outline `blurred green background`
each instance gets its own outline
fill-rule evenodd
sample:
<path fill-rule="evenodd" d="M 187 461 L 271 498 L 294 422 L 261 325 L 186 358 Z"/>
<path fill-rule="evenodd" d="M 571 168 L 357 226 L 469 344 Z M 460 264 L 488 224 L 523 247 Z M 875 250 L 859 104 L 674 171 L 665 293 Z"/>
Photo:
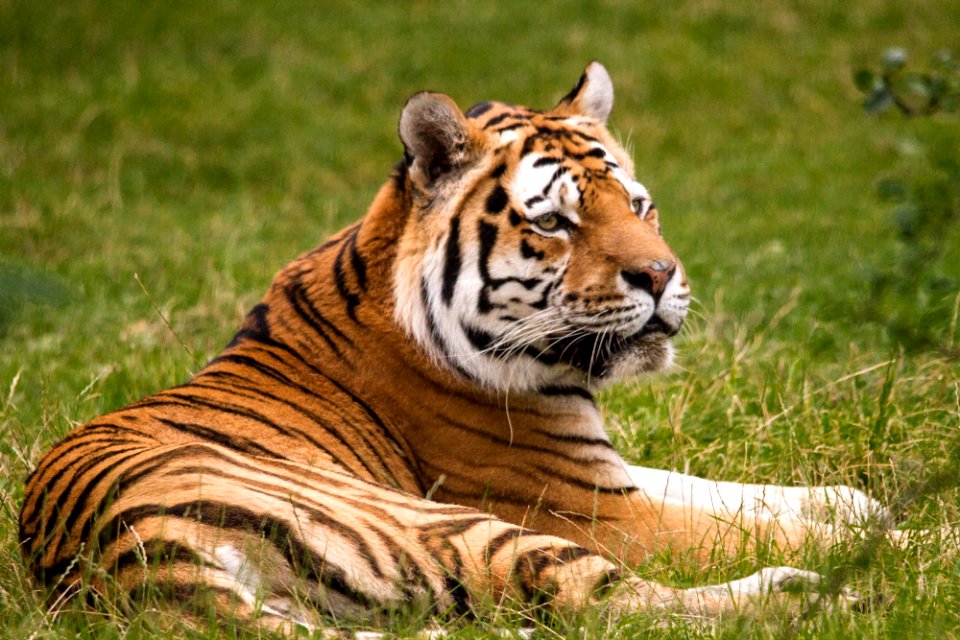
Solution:
<path fill-rule="evenodd" d="M 889 46 L 903 46 L 920 65 L 945 47 L 957 53 L 960 4 L 957 0 L 825 2 L 348 2 L 0 1 L 0 484 L 8 582 L 0 590 L 2 618 L 24 633 L 44 617 L 18 565 L 14 531 L 23 478 L 41 451 L 75 424 L 186 378 L 222 347 L 281 266 L 361 214 L 401 153 L 395 125 L 405 99 L 419 89 L 443 90 L 464 108 L 487 98 L 548 108 L 570 89 L 589 60 L 602 60 L 614 78 L 617 100 L 611 123 L 635 157 L 638 177 L 654 194 L 668 238 L 686 264 L 698 305 L 680 347 L 680 376 L 607 394 L 615 435 L 634 461 L 730 477 L 787 481 L 818 480 L 832 472 L 876 492 L 896 487 L 899 469 L 944 460 L 943 441 L 957 427 L 956 288 L 937 293 L 931 343 L 906 344 L 871 303 L 871 280 L 900 250 L 889 206 L 876 198 L 875 185 L 887 175 L 925 171 L 928 146 L 960 146 L 956 119 L 865 116 L 851 77 Z M 936 269 L 960 275 L 960 233 L 945 227 L 947 249 Z M 955 618 L 925 614 L 925 628 L 943 629 Z M 864 626 L 886 634 L 888 622 Z"/>

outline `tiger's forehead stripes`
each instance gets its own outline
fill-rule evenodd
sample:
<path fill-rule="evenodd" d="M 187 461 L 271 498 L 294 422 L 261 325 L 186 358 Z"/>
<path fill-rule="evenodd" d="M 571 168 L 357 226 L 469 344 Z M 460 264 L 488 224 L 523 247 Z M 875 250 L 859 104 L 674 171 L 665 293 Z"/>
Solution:
<path fill-rule="evenodd" d="M 528 219 L 553 212 L 561 213 L 575 224 L 580 222 L 579 216 L 576 210 L 581 206 L 583 189 L 579 182 L 576 168 L 569 166 L 558 158 L 531 154 L 523 159 L 516 171 L 512 185 L 512 190 L 518 201 L 522 202 Z"/>
<path fill-rule="evenodd" d="M 593 188 L 614 189 L 622 193 L 625 201 L 631 203 L 639 199 L 646 203 L 650 200 L 646 190 L 619 162 L 615 156 L 599 139 L 571 127 L 567 119 L 560 123 L 550 121 L 541 127 L 532 122 L 528 123 L 529 134 L 521 146 L 520 161 L 512 177 L 511 191 L 517 201 L 522 204 L 528 219 L 556 210 L 562 213 L 576 225 L 580 222 L 577 210 L 596 200 Z"/>

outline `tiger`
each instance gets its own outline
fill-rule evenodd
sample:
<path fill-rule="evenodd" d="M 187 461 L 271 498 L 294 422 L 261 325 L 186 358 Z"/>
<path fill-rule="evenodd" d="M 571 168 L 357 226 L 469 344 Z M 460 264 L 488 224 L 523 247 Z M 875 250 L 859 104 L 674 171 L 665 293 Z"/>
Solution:
<path fill-rule="evenodd" d="M 891 513 L 859 490 L 844 486 L 798 487 L 717 482 L 675 472 L 631 466 L 611 445 L 594 395 L 614 383 L 669 368 L 692 297 L 683 266 L 663 236 L 660 213 L 607 123 L 614 101 L 613 81 L 601 63 L 591 62 L 570 92 L 548 111 L 487 100 L 464 111 L 444 93 L 416 92 L 401 110 L 398 131 L 404 154 L 363 218 L 283 268 L 223 351 L 187 381 L 77 427 L 44 455 L 26 482 L 19 532 L 23 556 L 37 582 L 62 599 L 81 589 L 139 597 L 151 589 L 182 605 L 205 593 L 221 618 L 285 631 L 323 628 L 326 619 L 372 621 L 384 612 L 415 605 L 437 616 L 470 615 L 486 603 L 514 602 L 558 612 L 603 607 L 609 616 L 648 611 L 715 617 L 758 610 L 768 598 L 819 588 L 820 574 L 788 566 L 768 567 L 729 583 L 680 588 L 645 578 L 635 570 L 656 553 L 683 554 L 701 565 L 771 544 L 788 555 L 812 541 L 829 545 L 849 535 L 851 524 L 887 520 Z"/>

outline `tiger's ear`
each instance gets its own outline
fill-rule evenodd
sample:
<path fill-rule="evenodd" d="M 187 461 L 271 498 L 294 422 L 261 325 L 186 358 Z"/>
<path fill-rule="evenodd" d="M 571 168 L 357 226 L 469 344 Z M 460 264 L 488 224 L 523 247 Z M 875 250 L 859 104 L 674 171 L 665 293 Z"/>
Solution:
<path fill-rule="evenodd" d="M 453 171 L 463 168 L 476 156 L 476 145 L 471 136 L 471 126 L 454 101 L 442 93 L 420 92 L 410 98 L 402 111 L 399 123 L 399 135 L 404 146 L 408 163 L 413 174 L 420 174 L 428 185 Z"/>
<path fill-rule="evenodd" d="M 614 101 L 614 91 L 612 81 L 606 69 L 598 61 L 593 61 L 586 68 L 575 87 L 560 102 L 554 110 L 568 111 L 594 118 L 602 123 L 606 122 L 612 110 Z"/>

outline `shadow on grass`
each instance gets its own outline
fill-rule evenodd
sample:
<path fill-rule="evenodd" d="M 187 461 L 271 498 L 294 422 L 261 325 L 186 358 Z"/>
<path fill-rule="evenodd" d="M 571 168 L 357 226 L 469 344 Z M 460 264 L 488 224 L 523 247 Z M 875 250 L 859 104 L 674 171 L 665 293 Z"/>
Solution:
<path fill-rule="evenodd" d="M 32 306 L 59 307 L 67 303 L 69 296 L 69 290 L 66 284 L 61 278 L 12 263 L 0 262 L 0 336 L 4 335 L 8 328 L 25 309 Z"/>

